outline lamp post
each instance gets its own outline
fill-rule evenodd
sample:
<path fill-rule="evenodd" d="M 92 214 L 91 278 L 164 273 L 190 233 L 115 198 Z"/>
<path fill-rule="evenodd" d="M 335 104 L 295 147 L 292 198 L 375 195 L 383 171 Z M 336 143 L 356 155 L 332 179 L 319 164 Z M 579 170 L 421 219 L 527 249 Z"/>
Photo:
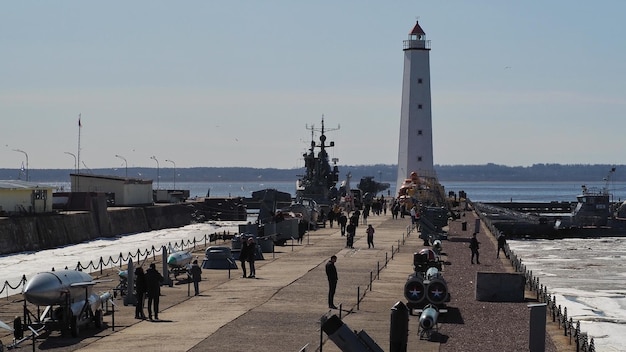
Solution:
<path fill-rule="evenodd" d="M 28 154 L 24 151 L 20 149 L 13 149 L 13 151 L 22 153 L 25 155 L 26 161 L 26 170 L 25 168 L 26 174 L 26 181 L 29 181 L 29 161 Z"/>
<path fill-rule="evenodd" d="M 150 159 L 155 160 L 155 161 L 157 165 L 157 191 L 159 188 L 159 177 L 160 179 L 159 172 L 159 162 L 155 156 L 151 156 Z"/>
<path fill-rule="evenodd" d="M 174 167 L 174 171 L 173 186 L 174 190 L 176 190 L 176 165 L 174 161 L 166 159 L 165 161 L 168 162 L 172 163 Z"/>
<path fill-rule="evenodd" d="M 76 174 L 77 172 L 77 159 L 76 155 L 70 152 L 64 152 L 64 153 L 69 155 L 73 157 L 74 159 L 74 168 Z"/>
<path fill-rule="evenodd" d="M 125 159 L 123 156 L 117 154 L 114 156 L 123 160 L 125 164 L 125 177 L 128 178 L 128 170 L 126 157 Z"/>

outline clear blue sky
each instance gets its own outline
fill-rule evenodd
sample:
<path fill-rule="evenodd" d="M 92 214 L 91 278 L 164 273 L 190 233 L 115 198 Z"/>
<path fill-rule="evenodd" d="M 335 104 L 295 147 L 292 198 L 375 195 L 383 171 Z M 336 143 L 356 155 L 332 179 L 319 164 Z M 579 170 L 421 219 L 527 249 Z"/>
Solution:
<path fill-rule="evenodd" d="M 626 1 L 361 1 L 149 1 L 4 1 L 0 6 L 0 117 L 0 168 L 19 168 L 26 156 L 12 149 L 21 149 L 29 155 L 29 168 L 72 168 L 78 145 L 78 117 L 81 113 L 81 161 L 90 168 L 123 166 L 116 154 L 126 157 L 129 166 L 155 166 L 154 155 L 163 167 L 173 166 L 164 160 L 173 160 L 178 167 L 207 166 L 235 166 L 299 168 L 311 137 L 306 125 L 318 127 L 323 114 L 328 128 L 341 127 L 328 135 L 338 145 L 332 153 L 342 165 L 397 163 L 403 57 L 402 45 L 417 18 L 431 43 L 431 70 L 435 164 L 499 164 L 514 166 L 548 163 L 575 164 L 624 164 L 626 120 Z"/>

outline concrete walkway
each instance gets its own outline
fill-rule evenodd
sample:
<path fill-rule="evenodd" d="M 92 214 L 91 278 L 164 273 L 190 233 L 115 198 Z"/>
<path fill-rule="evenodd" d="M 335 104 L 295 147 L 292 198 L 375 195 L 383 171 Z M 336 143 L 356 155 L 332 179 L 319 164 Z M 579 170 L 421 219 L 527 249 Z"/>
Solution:
<path fill-rule="evenodd" d="M 218 350 L 241 351 L 297 351 L 306 345 L 308 350 L 314 350 L 320 346 L 320 335 L 325 342 L 328 336 L 320 333 L 320 318 L 329 313 L 326 301 L 328 286 L 323 265 L 333 253 L 338 256 L 337 266 L 339 278 L 335 304 L 342 304 L 344 321 L 354 330 L 364 329 L 386 351 L 389 344 L 389 311 L 397 301 L 403 301 L 403 284 L 412 269 L 412 255 L 415 244 L 421 242 L 414 233 L 391 261 L 392 247 L 396 250 L 406 236 L 406 228 L 409 224 L 409 218 L 394 220 L 389 216 L 371 216 L 367 221 L 376 228 L 375 241 L 376 249 L 367 249 L 364 224 L 358 227 L 354 249 L 345 248 L 345 237 L 341 236 L 338 228 L 324 228 L 311 232 L 301 245 L 276 247 L 275 259 L 270 252 L 264 254 L 266 260 L 257 262 L 257 279 L 240 278 L 240 271 L 233 271 L 229 280 L 226 271 L 204 270 L 200 296 L 187 297 L 187 285 L 163 287 L 160 318 L 159 322 L 137 321 L 115 333 L 94 340 L 82 347 L 80 351 L 118 351 L 120 347 L 158 351 L 197 351 Z M 370 271 L 375 275 L 378 267 L 384 266 L 386 256 L 390 261 L 388 267 L 381 271 L 381 280 L 374 280 L 372 292 L 364 292 L 370 281 Z M 372 311 L 382 311 L 386 319 L 377 318 L 372 326 Z M 366 296 L 357 311 L 357 295 L 359 288 Z M 130 315 L 134 307 L 122 307 L 118 315 Z M 322 346 L 324 350 L 338 350 L 331 341 Z"/>

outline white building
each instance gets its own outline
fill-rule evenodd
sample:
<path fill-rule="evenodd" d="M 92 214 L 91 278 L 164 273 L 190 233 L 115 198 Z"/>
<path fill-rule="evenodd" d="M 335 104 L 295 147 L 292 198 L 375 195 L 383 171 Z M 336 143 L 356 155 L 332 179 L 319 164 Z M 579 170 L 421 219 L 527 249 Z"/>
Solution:
<path fill-rule="evenodd" d="M 433 157 L 431 99 L 429 57 L 430 41 L 425 39 L 425 33 L 417 22 L 409 34 L 408 40 L 404 40 L 404 64 L 399 143 L 398 159 L 397 188 L 401 187 L 405 179 L 410 178 L 411 173 L 415 172 L 421 177 L 435 177 Z"/>
<path fill-rule="evenodd" d="M 0 213 L 41 213 L 53 211 L 52 193 L 56 187 L 18 180 L 0 180 Z"/>
<path fill-rule="evenodd" d="M 152 188 L 153 182 L 152 180 L 119 177 L 88 174 L 74 174 L 70 174 L 71 182 L 71 188 L 72 192 L 88 192 L 111 193 L 115 194 L 115 206 L 129 206 L 153 204 L 153 192 Z"/>

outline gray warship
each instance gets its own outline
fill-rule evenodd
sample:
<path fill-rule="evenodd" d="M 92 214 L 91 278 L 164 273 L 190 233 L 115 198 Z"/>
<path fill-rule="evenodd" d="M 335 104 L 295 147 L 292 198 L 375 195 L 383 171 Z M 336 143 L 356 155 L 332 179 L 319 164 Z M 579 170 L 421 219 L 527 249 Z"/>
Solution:
<path fill-rule="evenodd" d="M 320 130 L 313 126 L 307 127 L 311 132 L 312 139 L 308 152 L 303 155 L 305 166 L 305 173 L 299 176 L 296 185 L 296 202 L 301 203 L 307 200 L 312 200 L 323 208 L 329 207 L 338 201 L 339 193 L 336 187 L 339 177 L 339 171 L 336 164 L 338 159 L 332 158 L 332 167 L 327 149 L 335 146 L 333 140 L 327 144 L 326 132 L 331 131 L 325 129 L 324 118 L 322 117 Z M 319 143 L 315 142 L 315 132 L 320 132 Z M 338 127 L 331 130 L 336 130 L 340 128 Z"/>

